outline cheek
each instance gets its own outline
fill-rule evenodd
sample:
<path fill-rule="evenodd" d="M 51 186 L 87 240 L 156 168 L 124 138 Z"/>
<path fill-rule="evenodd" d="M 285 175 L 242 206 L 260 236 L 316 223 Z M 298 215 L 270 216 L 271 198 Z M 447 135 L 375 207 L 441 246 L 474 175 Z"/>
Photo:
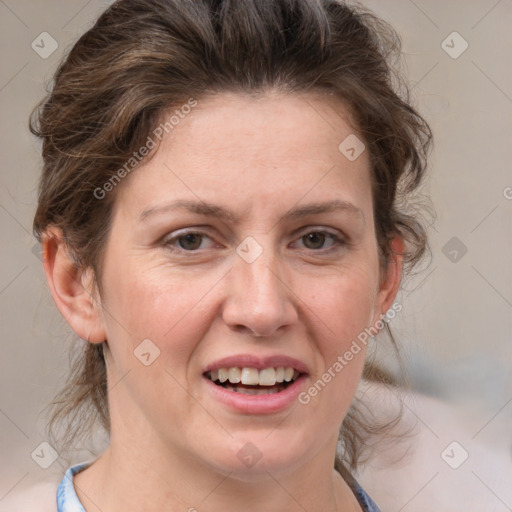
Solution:
<path fill-rule="evenodd" d="M 319 341 L 325 340 L 325 346 L 332 352 L 343 349 L 345 345 L 355 338 L 366 328 L 370 326 L 376 295 L 373 275 L 363 269 L 350 269 L 331 276 L 327 279 L 319 280 L 310 283 L 315 291 L 312 294 L 310 286 L 309 300 L 305 301 L 308 308 L 318 319 L 318 326 L 325 332 L 325 336 L 318 336 Z"/>
<path fill-rule="evenodd" d="M 156 269 L 145 264 L 137 265 L 137 260 L 132 260 L 128 268 L 124 268 L 120 265 L 110 267 L 109 279 L 104 285 L 109 292 L 105 305 L 112 318 L 107 323 L 107 332 L 113 344 L 112 352 L 124 353 L 124 358 L 133 357 L 133 352 L 142 340 L 149 339 L 159 348 L 162 359 L 166 366 L 177 369 L 182 372 L 186 371 L 186 361 L 195 347 L 204 336 L 211 321 L 212 308 L 208 306 L 208 296 L 222 276 L 222 272 L 213 272 L 195 276 L 163 265 Z"/>
<path fill-rule="evenodd" d="M 360 381 L 364 365 L 369 336 L 363 331 L 370 325 L 374 303 L 373 284 L 363 272 L 351 272 L 350 277 L 346 276 L 328 280 L 329 286 L 322 287 L 318 284 L 318 288 L 307 305 L 311 308 L 309 315 L 316 328 L 314 338 L 317 344 L 317 351 L 319 355 L 316 374 L 312 375 L 308 385 L 298 398 L 299 403 L 309 412 L 308 417 L 316 417 L 322 424 L 317 428 L 332 428 L 332 434 L 336 436 L 341 422 L 348 412 Z"/>
<path fill-rule="evenodd" d="M 317 417 L 330 418 L 329 423 L 338 428 L 340 419 L 345 416 L 358 386 L 364 365 L 369 337 L 365 331 L 370 325 L 374 306 L 375 294 L 373 273 L 354 268 L 338 274 L 322 282 L 315 281 L 315 290 L 307 303 L 308 316 L 311 320 L 314 331 L 313 337 L 317 344 L 317 351 L 319 356 L 316 375 L 312 375 L 309 385 L 305 391 L 299 398 L 299 402 L 306 407 L 321 408 L 323 413 L 318 413 Z"/>
<path fill-rule="evenodd" d="M 208 315 L 209 308 L 205 299 L 217 280 L 212 276 L 195 279 L 185 278 L 182 273 L 171 270 L 147 273 L 144 267 L 132 264 L 130 270 L 119 266 L 110 269 L 108 284 L 109 293 L 105 306 L 111 314 L 107 324 L 107 333 L 112 357 L 111 382 L 123 382 L 124 386 L 115 386 L 112 393 L 112 405 L 120 404 L 122 417 L 128 416 L 135 425 L 141 419 L 135 411 L 139 409 L 157 425 L 164 418 L 173 417 L 173 424 L 177 432 L 185 430 L 195 405 L 183 391 L 189 381 L 189 362 L 196 348 L 204 337 L 212 320 Z M 161 428 L 164 434 L 168 425 L 162 423 Z M 138 406 L 127 405 L 133 402 Z"/>

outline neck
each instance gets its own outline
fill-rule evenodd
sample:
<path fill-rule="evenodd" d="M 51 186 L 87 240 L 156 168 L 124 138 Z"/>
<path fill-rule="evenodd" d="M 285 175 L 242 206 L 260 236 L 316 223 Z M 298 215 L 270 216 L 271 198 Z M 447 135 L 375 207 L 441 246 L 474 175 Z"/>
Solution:
<path fill-rule="evenodd" d="M 233 474 L 221 474 L 181 454 L 163 455 L 163 451 L 136 453 L 132 450 L 120 449 L 113 441 L 110 446 L 95 463 L 75 476 L 74 483 L 78 497 L 88 512 L 112 512 L 136 510 L 154 511 L 223 512 L 235 510 L 244 510 L 248 512 L 262 512 L 277 511 L 302 512 L 306 509 L 310 512 L 361 511 L 351 490 L 338 473 L 331 469 L 326 472 L 321 465 L 324 461 L 318 456 L 303 467 L 288 473 L 265 471 L 248 481 Z"/>

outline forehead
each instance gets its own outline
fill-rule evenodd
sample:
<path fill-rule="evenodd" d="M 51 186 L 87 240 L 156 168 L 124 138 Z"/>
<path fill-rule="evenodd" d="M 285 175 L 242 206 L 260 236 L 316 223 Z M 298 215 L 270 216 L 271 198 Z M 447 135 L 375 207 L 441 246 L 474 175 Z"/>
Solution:
<path fill-rule="evenodd" d="M 155 155 L 136 169 L 119 192 L 117 207 L 129 210 L 131 215 L 172 199 L 196 200 L 232 205 L 240 212 L 259 207 L 266 209 L 288 208 L 303 198 L 311 201 L 339 199 L 357 203 L 361 210 L 371 206 L 371 186 L 368 157 L 365 150 L 355 159 L 350 159 L 342 152 L 345 140 L 362 140 L 351 121 L 349 112 L 342 102 L 331 97 L 317 94 L 271 94 L 256 96 L 225 93 L 198 101 L 198 105 L 165 135 Z"/>
<path fill-rule="evenodd" d="M 317 159 L 324 162 L 334 155 L 339 156 L 338 146 L 340 142 L 356 131 L 350 118 L 349 111 L 343 103 L 331 96 L 317 94 L 289 94 L 271 93 L 251 96 L 239 94 L 227 93 L 213 96 L 199 102 L 197 107 L 171 132 L 162 145 L 162 149 L 171 144 L 179 145 L 190 150 L 189 157 L 200 161 L 214 156 L 237 157 L 238 161 L 246 161 L 253 164 L 259 162 L 282 164 L 288 159 L 293 161 Z"/>

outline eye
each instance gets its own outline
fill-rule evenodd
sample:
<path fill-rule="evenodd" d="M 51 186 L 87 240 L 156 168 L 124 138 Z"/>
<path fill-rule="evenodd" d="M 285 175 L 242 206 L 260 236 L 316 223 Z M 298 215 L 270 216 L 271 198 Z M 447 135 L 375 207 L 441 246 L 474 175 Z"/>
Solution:
<path fill-rule="evenodd" d="M 208 247 L 202 246 L 202 242 L 206 239 L 211 240 L 208 236 L 203 233 L 197 232 L 184 232 L 186 233 L 177 234 L 173 236 L 167 238 L 163 240 L 163 245 L 167 248 L 178 251 L 181 250 L 189 252 L 193 252 L 199 249 L 204 249 Z"/>
<path fill-rule="evenodd" d="M 334 234 L 329 232 L 323 231 L 317 230 L 319 231 L 311 231 L 301 236 L 299 240 L 301 240 L 306 248 L 314 251 L 325 250 L 325 252 L 338 248 L 344 245 L 346 245 L 346 241 Z M 329 246 L 325 247 L 325 242 L 330 242 Z"/>

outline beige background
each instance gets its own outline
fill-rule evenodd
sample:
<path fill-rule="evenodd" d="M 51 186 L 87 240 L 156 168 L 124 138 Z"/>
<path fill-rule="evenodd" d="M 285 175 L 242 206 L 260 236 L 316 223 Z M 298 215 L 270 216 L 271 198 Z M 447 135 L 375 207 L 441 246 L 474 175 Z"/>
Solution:
<path fill-rule="evenodd" d="M 403 38 L 408 73 L 417 106 L 434 129 L 435 146 L 431 159 L 431 177 L 425 191 L 431 195 L 438 218 L 431 231 L 432 262 L 397 299 L 404 304 L 403 313 L 391 323 L 408 363 L 413 390 L 434 399 L 416 413 L 428 436 L 435 436 L 435 446 L 421 462 L 421 477 L 394 481 L 403 487 L 391 506 L 397 511 L 444 510 L 512 511 L 510 458 L 512 402 L 511 368 L 512 298 L 512 65 L 512 2 L 508 0 L 374 0 L 362 2 L 394 25 Z M 61 476 L 67 464 L 60 457 L 48 470 L 41 469 L 30 456 L 45 439 L 43 409 L 65 378 L 70 335 L 49 297 L 31 231 L 40 161 L 39 146 L 27 129 L 28 117 L 63 53 L 108 3 L 97 0 L 0 0 L 1 73 L 0 78 L 1 127 L 0 218 L 2 241 L 0 248 L 0 304 L 2 339 L 0 410 L 0 508 L 4 497 L 35 480 Z M 453 440 L 461 442 L 470 459 L 457 470 L 448 467 L 439 454 Z M 56 52 L 42 59 L 30 45 L 45 30 L 59 43 Z M 456 60 L 447 54 L 441 44 L 455 30 L 470 45 Z M 372 473 L 361 478 L 377 493 L 385 480 L 373 481 Z M 444 246 L 454 237 L 468 249 L 464 256 L 456 246 Z M 447 40 L 454 53 L 464 41 L 452 36 Z M 487 455 L 480 459 L 476 456 L 482 449 Z"/>

